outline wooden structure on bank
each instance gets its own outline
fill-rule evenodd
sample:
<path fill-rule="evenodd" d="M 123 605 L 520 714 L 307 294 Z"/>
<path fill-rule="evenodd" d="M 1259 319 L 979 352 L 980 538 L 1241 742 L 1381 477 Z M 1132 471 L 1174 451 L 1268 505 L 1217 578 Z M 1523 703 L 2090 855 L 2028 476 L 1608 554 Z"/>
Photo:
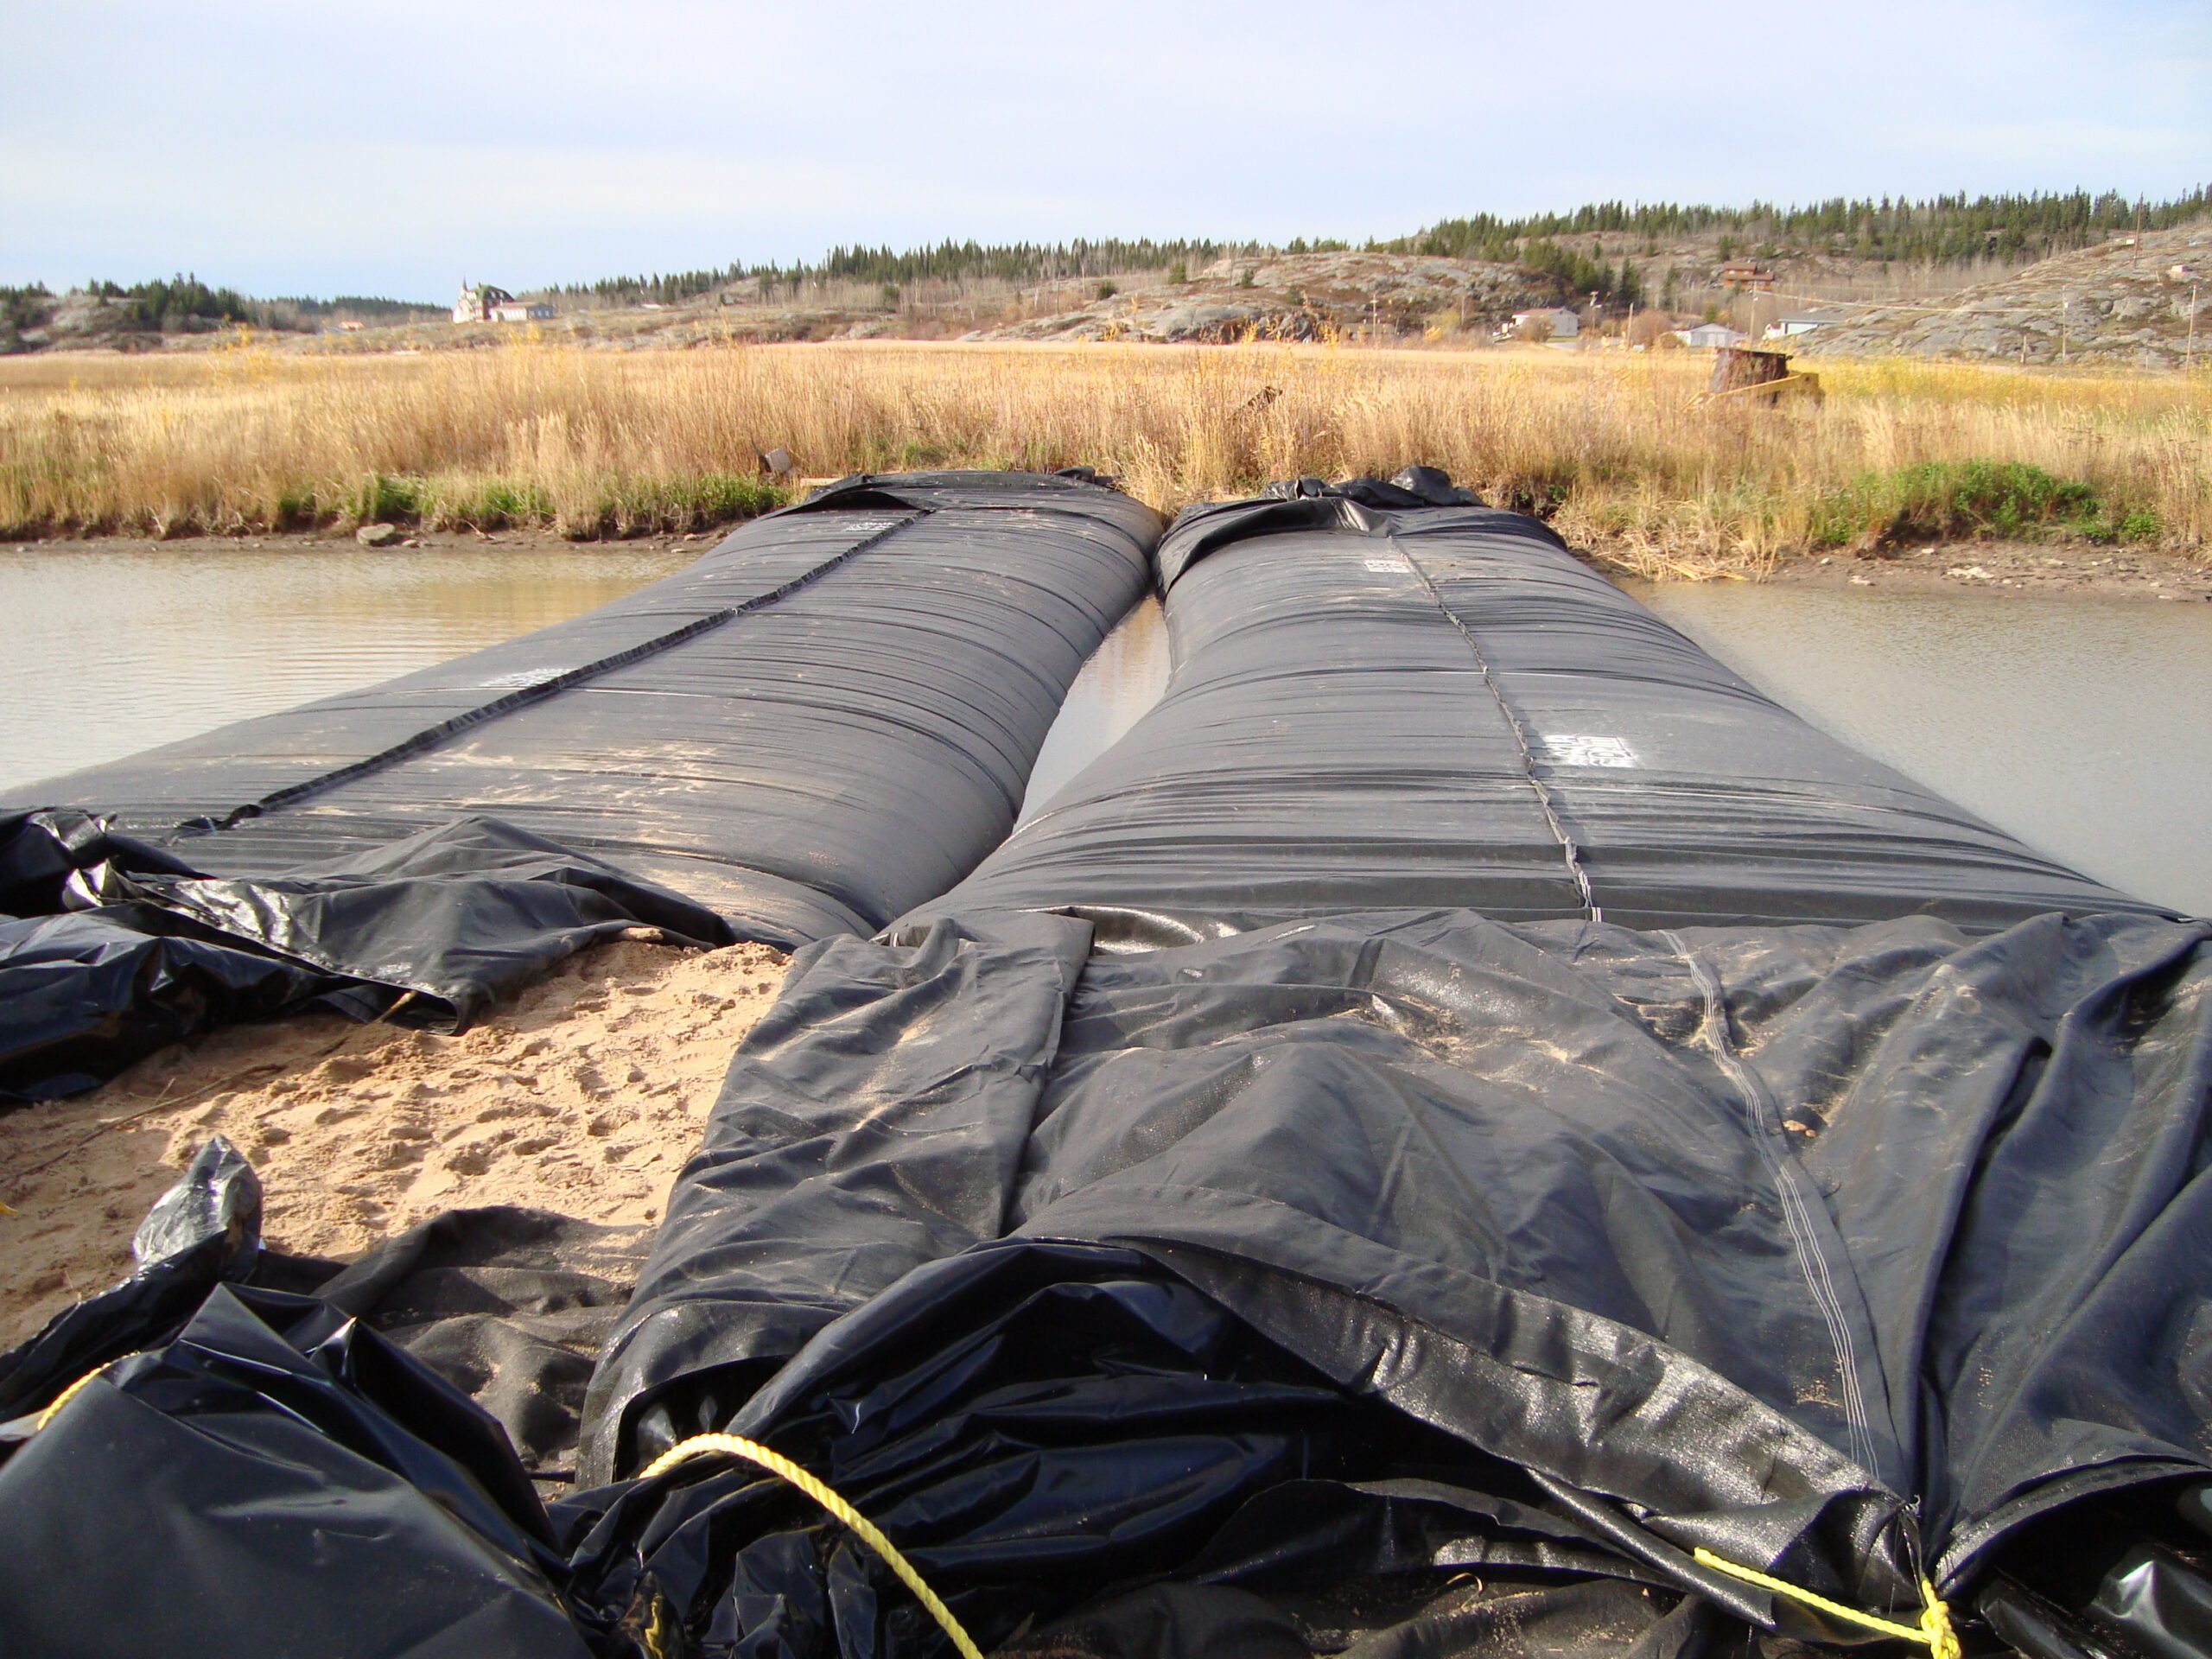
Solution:
<path fill-rule="evenodd" d="M 1770 405 L 1786 397 L 1808 397 L 1816 401 L 1823 397 L 1817 376 L 1789 370 L 1789 353 L 1738 346 L 1722 347 L 1716 352 L 1713 368 L 1704 401 L 1724 397 L 1747 398 Z"/>

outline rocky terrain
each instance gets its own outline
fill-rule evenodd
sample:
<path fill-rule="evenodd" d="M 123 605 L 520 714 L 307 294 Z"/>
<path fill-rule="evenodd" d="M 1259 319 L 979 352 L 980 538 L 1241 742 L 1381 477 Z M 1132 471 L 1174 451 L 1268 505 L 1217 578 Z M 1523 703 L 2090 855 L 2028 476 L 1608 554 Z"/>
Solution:
<path fill-rule="evenodd" d="M 78 289 L 28 302 L 0 328 L 0 353 L 78 350 L 139 351 L 231 334 L 233 331 L 225 323 L 197 317 L 179 320 L 178 326 L 168 334 L 148 327 L 130 306 Z"/>
<path fill-rule="evenodd" d="M 2007 276 L 1966 288 L 1939 304 L 1880 305 L 1856 312 L 1850 321 L 1804 336 L 1796 346 L 1802 354 L 1861 357 L 1892 354 L 2051 365 L 2064 360 L 2160 369 L 2181 367 L 2190 357 L 2192 295 L 2196 296 L 2196 361 L 2212 354 L 2212 225 L 2118 238 L 2033 264 Z"/>
<path fill-rule="evenodd" d="M 1150 283 L 1069 309 L 972 332 L 966 338 L 985 340 L 1121 340 L 1160 342 L 1315 339 L 1374 333 L 1399 337 L 1434 333 L 1488 331 L 1516 311 L 1553 302 L 1557 296 L 1541 279 L 1511 264 L 1377 252 L 1274 254 L 1216 263 L 1182 283 Z"/>

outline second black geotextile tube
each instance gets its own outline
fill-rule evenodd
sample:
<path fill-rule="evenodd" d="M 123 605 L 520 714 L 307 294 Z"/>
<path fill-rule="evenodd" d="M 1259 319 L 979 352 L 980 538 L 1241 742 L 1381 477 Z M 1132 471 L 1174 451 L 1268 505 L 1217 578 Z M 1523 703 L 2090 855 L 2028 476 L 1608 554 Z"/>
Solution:
<path fill-rule="evenodd" d="M 1158 550 L 1173 671 L 1164 698 L 957 887 L 913 918 L 1001 908 L 1081 908 L 1112 938 L 1159 941 L 1375 906 L 1464 906 L 1503 920 L 1595 915 L 1630 926 L 1867 921 L 1917 912 L 1991 928 L 2045 912 L 2161 913 L 2056 863 L 1906 778 L 1818 732 L 1759 692 L 1572 556 L 1541 521 L 1450 499 L 1430 474 L 1425 494 L 1370 480 L 1185 510 Z"/>
<path fill-rule="evenodd" d="M 1149 507 L 1084 476 L 953 472 L 855 477 L 736 531 L 687 569 L 585 615 L 403 678 L 230 727 L 133 758 L 10 791 L 0 808 L 77 807 L 210 874 L 256 876 L 355 855 L 466 811 L 486 814 L 709 905 L 744 936 L 786 947 L 842 931 L 866 933 L 957 880 L 1012 825 L 1036 753 L 1078 667 L 1141 590 L 1160 520 Z"/>

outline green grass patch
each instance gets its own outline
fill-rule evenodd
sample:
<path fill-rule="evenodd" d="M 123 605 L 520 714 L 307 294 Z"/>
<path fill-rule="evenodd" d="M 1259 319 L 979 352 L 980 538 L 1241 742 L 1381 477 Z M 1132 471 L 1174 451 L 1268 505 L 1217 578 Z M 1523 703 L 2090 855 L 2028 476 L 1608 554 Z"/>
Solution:
<path fill-rule="evenodd" d="M 2117 509 L 2088 484 L 2064 479 L 2025 462 L 1974 460 L 1953 462 L 1926 462 L 1864 475 L 1815 505 L 1810 537 L 1815 545 L 1888 546 L 1971 538 L 2038 539 L 2069 535 L 2101 542 L 2158 540 L 2163 527 L 2157 514 L 2146 509 Z"/>

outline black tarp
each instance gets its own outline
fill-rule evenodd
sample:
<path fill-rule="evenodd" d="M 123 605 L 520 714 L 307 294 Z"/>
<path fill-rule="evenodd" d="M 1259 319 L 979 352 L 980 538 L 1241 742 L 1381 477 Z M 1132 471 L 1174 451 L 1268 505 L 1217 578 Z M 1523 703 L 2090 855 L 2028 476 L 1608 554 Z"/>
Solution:
<path fill-rule="evenodd" d="M 1097 1271 L 1062 1260 L 1070 1240 L 1110 1251 L 1114 1274 L 1180 1281 L 1330 1379 L 1552 1484 L 1548 1514 L 1603 1511 L 1644 1570 L 1680 1582 L 1693 1544 L 1866 1606 L 1908 1604 L 1916 1560 L 1955 1582 L 2003 1531 L 2099 1487 L 2212 1469 L 2212 955 L 2202 925 L 2046 915 L 1983 937 L 1920 916 L 1861 927 L 1634 931 L 1589 922 L 1505 925 L 1463 912 L 1357 913 L 1137 954 L 1090 955 L 1085 923 L 1047 915 L 937 923 L 908 944 L 833 942 L 799 958 L 779 1007 L 745 1046 L 600 1376 L 602 1473 L 725 1420 L 772 1441 L 788 1414 L 935 1366 L 960 1375 L 963 1301 L 1000 1318 L 1017 1282 L 1031 1294 Z M 1064 1364 L 1112 1339 L 1071 1316 L 1057 1324 Z"/>
<path fill-rule="evenodd" d="M 1503 920 L 1597 914 L 1631 926 L 1874 920 L 1912 911 L 1987 928 L 2049 911 L 2159 912 L 2054 863 L 1930 791 L 1805 725 L 1571 556 L 1540 520 L 1480 506 L 1429 474 L 1409 480 L 1423 493 L 1376 482 L 1186 510 L 1161 542 L 1158 558 L 1173 668 L 1165 696 L 1108 753 L 1074 779 L 962 884 L 918 915 L 1080 905 L 1130 938 L 1166 938 L 1378 905 L 1462 906 Z"/>
<path fill-rule="evenodd" d="M 987 1643 L 1049 1629 L 1090 1653 L 1198 1643 L 1216 1624 L 1362 1656 L 1516 1652 L 1524 1611 L 1567 1646 L 1681 1650 L 1719 1618 L 1846 1643 L 1868 1635 L 1700 1564 L 1694 1548 L 1910 1624 L 1925 1570 L 1956 1603 L 2047 1558 L 2113 1536 L 2166 1555 L 2101 1561 L 2065 1614 L 2186 1606 L 2207 1561 L 2161 1495 L 2212 1469 L 2212 930 L 2097 887 L 1805 728 L 1577 566 L 1534 523 L 1470 506 L 1421 477 L 1189 513 L 1162 545 L 1176 674 L 1161 705 L 963 885 L 872 940 L 830 940 L 796 957 L 778 1005 L 746 1040 L 594 1382 L 584 1474 L 617 1476 L 690 1434 L 728 1427 L 798 1456 L 882 1522 Z M 713 1464 L 606 1497 L 580 1564 L 590 1582 L 656 1595 L 716 1653 L 750 1630 L 788 1655 L 931 1652 L 936 1634 L 879 1572 L 750 1471 Z M 2109 1650 L 2144 1653 L 2142 1618 Z"/>
<path fill-rule="evenodd" d="M 84 810 L 212 874 L 257 876 L 359 854 L 464 811 L 486 814 L 698 900 L 726 915 L 742 935 L 785 947 L 844 931 L 867 933 L 960 879 L 1011 827 L 1036 750 L 1078 667 L 1140 592 L 1160 520 L 1149 508 L 1082 474 L 948 472 L 852 477 L 736 531 L 687 569 L 587 614 L 418 673 L 5 793 L 0 812 L 60 805 Z"/>

